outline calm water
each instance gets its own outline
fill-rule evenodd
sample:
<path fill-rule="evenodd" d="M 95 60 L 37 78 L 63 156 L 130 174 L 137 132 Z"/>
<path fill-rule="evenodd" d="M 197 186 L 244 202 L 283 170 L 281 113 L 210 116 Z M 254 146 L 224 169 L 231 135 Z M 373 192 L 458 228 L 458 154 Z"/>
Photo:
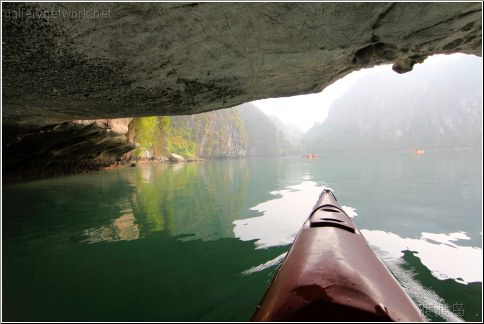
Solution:
<path fill-rule="evenodd" d="M 480 321 L 482 317 L 482 152 L 464 151 L 429 151 L 419 157 L 408 152 L 348 155 L 337 155 L 316 159 L 290 158 L 267 158 L 206 161 L 191 164 L 151 165 L 58 178 L 3 187 L 3 264 L 3 321 L 245 321 L 249 319 L 285 253 L 324 187 L 331 187 L 372 246 L 430 320 L 454 320 Z"/>

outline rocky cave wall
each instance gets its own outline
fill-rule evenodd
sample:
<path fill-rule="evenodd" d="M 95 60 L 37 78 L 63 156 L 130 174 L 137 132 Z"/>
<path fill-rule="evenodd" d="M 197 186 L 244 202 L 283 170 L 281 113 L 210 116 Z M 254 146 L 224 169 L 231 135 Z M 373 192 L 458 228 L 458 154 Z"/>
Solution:
<path fill-rule="evenodd" d="M 331 83 L 353 71 L 386 63 L 393 63 L 394 70 L 399 73 L 409 72 L 414 64 L 423 62 L 428 55 L 459 52 L 482 56 L 482 2 L 439 3 L 343 3 L 2 3 L 3 68 L 2 83 L 2 145 L 4 152 L 2 165 L 11 165 L 25 159 L 28 151 L 22 141 L 43 130 L 57 128 L 57 137 L 62 136 L 62 128 L 72 134 L 72 120 L 191 114 L 229 107 L 257 99 L 305 94 L 321 91 Z M 113 132 L 96 122 L 93 127 L 113 140 Z M 122 149 L 117 153 L 130 149 L 121 141 Z M 75 139 L 67 145 L 77 145 Z M 102 156 L 102 150 L 93 155 Z"/>

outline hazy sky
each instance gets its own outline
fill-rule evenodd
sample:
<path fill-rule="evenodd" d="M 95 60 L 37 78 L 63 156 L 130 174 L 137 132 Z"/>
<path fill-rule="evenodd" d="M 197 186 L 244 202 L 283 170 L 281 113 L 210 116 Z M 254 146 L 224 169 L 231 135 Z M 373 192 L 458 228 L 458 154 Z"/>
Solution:
<path fill-rule="evenodd" d="M 391 65 L 384 65 L 369 69 L 363 69 L 352 73 L 334 83 L 326 88 L 320 93 L 315 94 L 281 98 L 259 100 L 252 103 L 262 110 L 265 114 L 277 116 L 284 124 L 293 124 L 306 131 L 317 122 L 321 122 L 325 120 L 327 116 L 328 110 L 333 101 L 347 92 L 351 86 L 359 79 L 364 76 L 381 71 L 387 70 L 391 73 L 396 73 L 391 70 Z M 464 54 L 455 54 L 453 55 L 437 55 L 427 58 L 423 64 L 438 64 L 442 62 Z M 414 70 L 419 69 L 419 64 L 414 66 Z"/>

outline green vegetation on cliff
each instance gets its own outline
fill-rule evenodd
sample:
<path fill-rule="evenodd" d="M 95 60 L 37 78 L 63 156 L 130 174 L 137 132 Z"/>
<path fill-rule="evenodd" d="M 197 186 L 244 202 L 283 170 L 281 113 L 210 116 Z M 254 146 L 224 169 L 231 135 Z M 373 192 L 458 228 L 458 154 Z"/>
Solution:
<path fill-rule="evenodd" d="M 180 116 L 140 117 L 134 118 L 130 125 L 128 136 L 129 141 L 136 144 L 136 149 L 132 152 L 136 157 L 151 158 L 158 158 L 173 153 L 188 157 L 235 157 L 257 155 L 279 155 L 283 153 L 285 140 L 283 134 L 278 130 L 270 119 L 255 107 L 247 107 L 237 107 L 188 116 Z"/>
<path fill-rule="evenodd" d="M 171 153 L 179 154 L 185 156 L 195 156 L 197 146 L 193 139 L 193 135 L 188 128 L 177 127 L 173 127 L 169 116 L 161 116 L 157 117 L 142 117 L 134 118 L 130 125 L 128 136 L 129 140 L 137 144 L 134 153 L 137 157 L 156 157 L 165 156 Z"/>
<path fill-rule="evenodd" d="M 195 115 L 171 117 L 173 127 L 179 130 L 189 131 L 192 135 L 191 137 L 197 146 L 196 155 L 203 157 L 219 157 L 242 156 L 246 155 L 247 149 L 247 134 L 246 129 L 242 122 L 237 109 L 229 108 Z"/>

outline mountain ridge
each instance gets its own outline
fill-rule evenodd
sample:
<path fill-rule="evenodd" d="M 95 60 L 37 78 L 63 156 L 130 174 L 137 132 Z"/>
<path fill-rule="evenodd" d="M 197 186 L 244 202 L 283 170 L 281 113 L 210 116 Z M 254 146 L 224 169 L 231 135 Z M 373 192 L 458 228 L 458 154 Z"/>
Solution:
<path fill-rule="evenodd" d="M 308 149 L 319 152 L 363 151 L 409 149 L 414 147 L 437 148 L 448 148 L 482 146 L 482 59 L 469 57 L 455 59 L 445 64 L 422 66 L 422 68 L 402 76 L 395 76 L 380 70 L 357 81 L 346 94 L 335 101 L 330 108 L 327 119 L 322 123 L 310 129 L 303 139 Z"/>

